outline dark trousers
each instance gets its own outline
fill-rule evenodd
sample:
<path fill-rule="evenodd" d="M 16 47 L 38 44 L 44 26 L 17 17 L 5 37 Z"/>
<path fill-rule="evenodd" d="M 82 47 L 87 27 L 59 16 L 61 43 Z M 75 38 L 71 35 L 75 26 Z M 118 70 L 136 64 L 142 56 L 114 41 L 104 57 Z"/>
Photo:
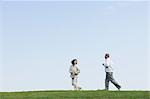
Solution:
<path fill-rule="evenodd" d="M 108 90 L 109 88 L 109 81 L 110 81 L 119 89 L 122 87 L 117 83 L 113 77 L 113 72 L 106 72 L 105 87 L 105 89 Z"/>

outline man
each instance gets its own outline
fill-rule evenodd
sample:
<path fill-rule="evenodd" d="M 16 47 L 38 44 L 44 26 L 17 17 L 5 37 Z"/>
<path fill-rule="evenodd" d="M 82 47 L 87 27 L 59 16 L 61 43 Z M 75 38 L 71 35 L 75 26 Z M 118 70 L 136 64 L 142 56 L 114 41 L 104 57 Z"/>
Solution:
<path fill-rule="evenodd" d="M 70 67 L 69 71 L 71 75 L 70 76 L 72 80 L 72 85 L 74 88 L 74 90 L 80 90 L 82 88 L 80 87 L 79 87 L 77 83 L 78 83 L 77 79 L 78 81 L 78 75 L 80 72 L 79 68 L 77 66 L 78 62 L 77 59 L 74 59 L 71 61 L 72 65 Z"/>
<path fill-rule="evenodd" d="M 105 90 L 109 90 L 109 81 L 111 81 L 118 89 L 119 91 L 121 87 L 118 83 L 117 83 L 113 77 L 113 73 L 112 62 L 110 59 L 110 56 L 107 52 L 105 55 L 105 62 L 102 64 L 105 68 L 106 75 L 105 84 Z"/>

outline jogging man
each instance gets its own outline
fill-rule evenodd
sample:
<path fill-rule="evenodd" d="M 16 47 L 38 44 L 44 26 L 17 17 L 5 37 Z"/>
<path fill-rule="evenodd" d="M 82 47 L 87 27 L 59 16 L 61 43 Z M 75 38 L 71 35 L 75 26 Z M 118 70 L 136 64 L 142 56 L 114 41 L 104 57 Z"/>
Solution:
<path fill-rule="evenodd" d="M 71 75 L 70 76 L 72 80 L 72 85 L 74 88 L 74 90 L 80 90 L 82 88 L 78 86 L 78 75 L 80 72 L 79 68 L 77 66 L 78 62 L 77 59 L 73 59 L 71 62 L 72 66 L 71 64 L 69 71 Z"/>
<path fill-rule="evenodd" d="M 109 81 L 111 81 L 118 89 L 119 91 L 121 87 L 118 83 L 117 83 L 113 77 L 113 73 L 112 62 L 110 59 L 110 56 L 107 52 L 105 55 L 105 62 L 102 64 L 105 68 L 106 75 L 105 84 L 105 90 L 109 90 Z"/>

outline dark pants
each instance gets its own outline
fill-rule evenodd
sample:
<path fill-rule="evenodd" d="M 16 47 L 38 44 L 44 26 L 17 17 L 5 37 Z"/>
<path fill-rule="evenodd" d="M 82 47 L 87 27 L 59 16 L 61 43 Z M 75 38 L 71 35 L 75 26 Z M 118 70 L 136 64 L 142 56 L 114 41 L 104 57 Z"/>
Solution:
<path fill-rule="evenodd" d="M 117 83 L 113 77 L 113 72 L 106 72 L 105 87 L 105 89 L 108 90 L 109 88 L 109 81 L 110 81 L 119 89 L 122 87 Z"/>

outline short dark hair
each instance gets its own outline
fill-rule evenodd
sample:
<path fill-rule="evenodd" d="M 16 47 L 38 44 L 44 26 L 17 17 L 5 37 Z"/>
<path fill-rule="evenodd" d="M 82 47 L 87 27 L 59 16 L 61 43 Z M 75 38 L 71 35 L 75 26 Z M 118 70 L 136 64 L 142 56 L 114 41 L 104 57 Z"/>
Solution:
<path fill-rule="evenodd" d="M 74 59 L 70 62 L 73 64 L 75 64 L 75 61 L 77 61 L 77 59 Z"/>

